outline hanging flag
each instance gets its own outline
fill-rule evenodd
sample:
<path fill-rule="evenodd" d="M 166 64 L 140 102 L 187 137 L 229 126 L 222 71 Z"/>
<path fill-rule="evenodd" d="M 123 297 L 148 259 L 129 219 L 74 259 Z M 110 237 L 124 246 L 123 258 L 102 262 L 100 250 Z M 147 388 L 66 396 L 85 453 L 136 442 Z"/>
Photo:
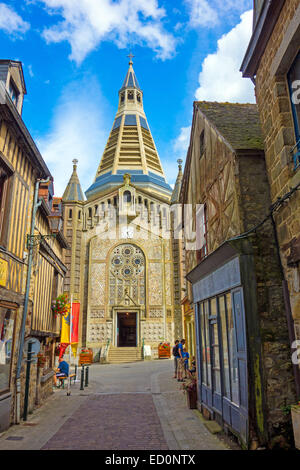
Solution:
<path fill-rule="evenodd" d="M 79 302 L 75 302 L 73 303 L 72 304 L 72 324 L 71 341 L 71 345 L 74 358 L 75 357 L 77 356 L 78 338 L 79 317 L 80 309 L 80 304 Z"/>
<path fill-rule="evenodd" d="M 79 316 L 80 308 L 80 303 L 76 302 L 72 304 L 72 321 L 71 344 L 72 349 L 74 357 L 77 355 L 78 337 Z M 67 347 L 70 343 L 70 318 L 71 312 L 70 314 L 70 310 L 66 315 L 62 316 L 61 339 L 60 357 L 63 355 Z"/>

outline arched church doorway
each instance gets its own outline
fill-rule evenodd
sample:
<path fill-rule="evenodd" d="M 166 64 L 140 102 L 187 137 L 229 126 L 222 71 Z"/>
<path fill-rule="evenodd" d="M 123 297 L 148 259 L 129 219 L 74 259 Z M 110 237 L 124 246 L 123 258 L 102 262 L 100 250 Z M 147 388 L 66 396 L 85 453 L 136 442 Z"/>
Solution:
<path fill-rule="evenodd" d="M 114 344 L 118 347 L 137 347 L 140 343 L 140 318 L 144 315 L 146 294 L 145 289 L 146 282 L 145 263 L 145 257 L 143 251 L 134 244 L 124 243 L 115 247 L 110 255 L 109 268 L 109 297 L 114 319 Z"/>

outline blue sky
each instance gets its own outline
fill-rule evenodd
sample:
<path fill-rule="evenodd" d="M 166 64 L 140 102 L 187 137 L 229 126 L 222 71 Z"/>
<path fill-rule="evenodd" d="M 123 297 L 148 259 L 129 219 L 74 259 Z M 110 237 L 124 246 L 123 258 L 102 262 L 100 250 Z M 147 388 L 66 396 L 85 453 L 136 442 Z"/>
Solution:
<path fill-rule="evenodd" d="M 144 107 L 168 181 L 173 185 L 177 174 L 177 158 L 185 158 L 188 145 L 194 100 L 245 102 L 255 102 L 251 80 L 241 78 L 239 68 L 250 38 L 252 25 L 252 0 L 25 0 L 0 0 L 0 28 L 1 58 L 21 60 L 23 64 L 28 94 L 24 103 L 23 118 L 54 176 L 56 196 L 61 196 L 71 174 L 73 157 L 79 160 L 78 171 L 83 190 L 87 189 L 93 180 L 117 110 L 118 94 L 128 68 L 128 54 L 131 49 L 134 55 L 134 68 L 144 95 Z"/>

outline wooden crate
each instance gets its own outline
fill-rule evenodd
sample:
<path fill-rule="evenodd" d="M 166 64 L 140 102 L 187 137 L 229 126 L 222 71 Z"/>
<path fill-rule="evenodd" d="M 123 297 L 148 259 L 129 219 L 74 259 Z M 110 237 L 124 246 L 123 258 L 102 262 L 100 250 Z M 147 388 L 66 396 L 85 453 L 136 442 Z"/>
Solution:
<path fill-rule="evenodd" d="M 170 346 L 166 347 L 159 345 L 158 348 L 158 357 L 161 358 L 170 358 L 171 356 L 171 348 Z"/>
<path fill-rule="evenodd" d="M 79 356 L 79 365 L 88 364 L 92 364 L 93 360 L 93 353 L 91 349 L 90 349 L 86 352 L 81 352 Z"/>

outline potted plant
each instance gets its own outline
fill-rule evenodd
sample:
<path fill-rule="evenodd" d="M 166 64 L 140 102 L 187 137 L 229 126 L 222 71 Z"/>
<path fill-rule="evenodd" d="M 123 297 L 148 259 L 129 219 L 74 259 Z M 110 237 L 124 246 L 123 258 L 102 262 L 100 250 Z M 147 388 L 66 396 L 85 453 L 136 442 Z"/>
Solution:
<path fill-rule="evenodd" d="M 191 378 L 187 380 L 188 381 L 182 384 L 183 389 L 187 394 L 187 403 L 189 408 L 192 409 L 196 409 L 197 407 L 197 380 L 195 377 L 191 377 Z"/>
<path fill-rule="evenodd" d="M 59 296 L 57 298 L 52 304 L 52 309 L 56 319 L 57 315 L 63 315 L 67 314 L 70 310 L 70 305 L 68 295 L 67 293 L 63 294 L 62 294 Z"/>
<path fill-rule="evenodd" d="M 44 367 L 46 363 L 46 358 L 42 353 L 38 353 L 37 356 L 38 361 L 37 363 L 38 367 Z"/>

